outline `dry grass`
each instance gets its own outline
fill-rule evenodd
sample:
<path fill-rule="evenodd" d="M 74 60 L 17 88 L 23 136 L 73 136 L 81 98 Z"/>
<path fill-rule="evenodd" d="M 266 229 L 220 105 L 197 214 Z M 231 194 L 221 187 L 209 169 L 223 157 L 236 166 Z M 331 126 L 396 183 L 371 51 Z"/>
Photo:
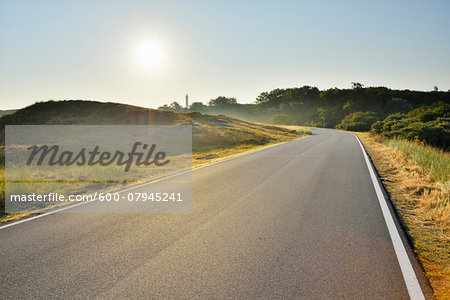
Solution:
<path fill-rule="evenodd" d="M 239 155 L 276 144 L 290 141 L 307 136 L 307 134 L 298 135 L 290 130 L 270 125 L 252 123 L 226 116 L 211 116 L 194 113 L 180 114 L 184 117 L 189 117 L 195 129 L 193 139 L 192 167 L 196 167 Z M 0 223 L 8 222 L 32 215 L 29 213 L 13 213 L 5 214 L 0 212 Z M 0 174 L 0 206 L 3 206 L 4 196 L 4 169 L 2 166 Z M 79 191 L 87 191 L 88 188 L 75 183 L 65 188 L 71 189 L 71 193 L 75 193 Z M 114 185 L 120 189 L 137 183 L 125 182 Z M 213 159 L 198 159 L 206 156 L 213 156 Z M 303 128 L 298 128 L 294 129 L 298 132 L 303 132 Z M 139 173 L 138 178 L 147 178 Z M 98 184 L 94 187 L 98 190 Z M 71 176 L 72 179 L 78 176 Z M 0 153 L 1 151 L 3 147 L 0 147 Z M 119 173 L 116 177 L 120 177 Z"/>
<path fill-rule="evenodd" d="M 450 179 L 450 153 L 425 145 L 425 144 L 417 139 L 413 142 L 402 139 L 395 138 L 384 141 L 387 145 L 395 148 L 411 159 L 420 167 L 428 173 L 432 179 L 432 180 L 444 183 L 448 183 Z"/>
<path fill-rule="evenodd" d="M 291 130 L 295 130 L 295 131 L 310 135 L 312 134 L 312 130 L 310 128 L 306 128 L 302 126 L 294 125 L 277 125 L 277 126 Z"/>
<path fill-rule="evenodd" d="M 31 215 L 33 214 L 27 213 L 12 213 L 8 214 L 0 214 L 0 224 L 3 223 L 23 218 Z M 4 199 L 5 181 L 5 171 L 3 167 L 3 165 L 0 170 L 0 206 L 5 205 L 2 203 Z M 3 149 L 0 151 L 3 152 Z"/>
<path fill-rule="evenodd" d="M 203 152 L 193 153 L 193 159 L 192 164 L 193 168 L 212 163 L 218 161 L 237 156 L 247 153 L 255 151 L 261 149 L 273 146 L 281 143 L 288 142 L 287 140 L 282 142 L 271 143 L 264 145 L 241 145 L 230 148 L 220 149 L 213 149 L 207 152 Z M 211 159 L 200 159 L 208 155 L 212 155 L 215 157 Z M 307 137 L 308 135 L 297 136 L 297 139 Z"/>
<path fill-rule="evenodd" d="M 106 103 L 91 101 L 54 101 L 38 103 L 21 110 L 12 115 L 6 116 L 0 119 L 0 143 L 4 138 L 4 125 L 20 125 L 31 124 L 54 125 L 161 125 L 192 125 L 193 131 L 193 166 L 205 164 L 273 144 L 290 141 L 301 137 L 288 129 L 270 125 L 253 123 L 222 115 L 207 115 L 196 112 L 182 113 L 150 109 L 116 103 Z M 3 169 L 4 157 L 0 146 L 0 170 L 1 174 L 0 183 L 0 223 L 9 220 L 23 217 L 23 214 L 4 214 L 4 173 Z M 207 160 L 197 160 L 196 158 L 213 154 L 215 159 Z M 115 177 L 120 178 L 120 174 Z"/>
<path fill-rule="evenodd" d="M 405 225 L 414 245 L 415 250 L 423 266 L 438 299 L 449 299 L 450 295 L 450 196 L 448 177 L 438 170 L 446 169 L 450 163 L 448 154 L 413 142 L 395 141 L 387 141 L 377 137 L 373 137 L 366 133 L 357 133 L 370 155 L 391 198 Z M 444 166 L 440 166 L 432 161 L 438 161 Z M 436 160 L 428 159 L 435 156 Z M 426 160 L 420 159 L 428 156 Z"/>

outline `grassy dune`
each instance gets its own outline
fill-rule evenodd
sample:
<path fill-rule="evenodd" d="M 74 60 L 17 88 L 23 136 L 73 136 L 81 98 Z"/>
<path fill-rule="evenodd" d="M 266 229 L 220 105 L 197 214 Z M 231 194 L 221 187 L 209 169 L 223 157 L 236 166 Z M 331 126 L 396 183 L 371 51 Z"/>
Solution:
<path fill-rule="evenodd" d="M 312 135 L 312 130 L 310 128 L 306 128 L 302 126 L 294 125 L 277 125 L 277 126 L 291 130 L 295 130 L 295 131 L 309 135 Z"/>
<path fill-rule="evenodd" d="M 438 299 L 447 299 L 450 294 L 450 182 L 450 153 L 412 141 L 397 139 L 385 139 L 378 136 L 371 136 L 367 133 L 357 133 L 370 155 L 391 198 L 414 245 L 415 250 L 423 266 Z"/>
<path fill-rule="evenodd" d="M 18 111 L 14 114 L 0 118 L 0 130 L 4 131 L 4 125 L 40 124 L 45 125 L 130 125 L 192 125 L 193 130 L 192 147 L 192 167 L 199 166 L 275 144 L 289 141 L 307 136 L 311 132 L 302 128 L 284 128 L 270 125 L 247 122 L 232 117 L 221 115 L 205 115 L 197 112 L 185 113 L 176 113 L 168 111 L 162 111 L 115 103 L 103 103 L 91 101 L 80 101 L 54 101 L 39 103 Z M 4 147 L 0 146 L 0 223 L 26 216 L 28 214 L 4 214 Z M 120 187 L 124 187 L 126 183 L 119 183 Z M 5 133 L 1 132 L 2 141 Z"/>
<path fill-rule="evenodd" d="M 450 153 L 437 149 L 433 147 L 427 146 L 420 142 L 412 142 L 402 139 L 394 138 L 386 141 L 386 144 L 398 150 L 406 156 L 410 158 L 427 173 L 428 173 L 432 180 L 444 183 L 448 183 L 450 179 Z"/>

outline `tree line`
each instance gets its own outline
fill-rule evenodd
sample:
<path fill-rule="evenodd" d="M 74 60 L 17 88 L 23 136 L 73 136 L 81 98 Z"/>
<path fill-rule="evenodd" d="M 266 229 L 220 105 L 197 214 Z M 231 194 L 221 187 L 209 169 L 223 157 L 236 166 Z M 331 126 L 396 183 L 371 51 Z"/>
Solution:
<path fill-rule="evenodd" d="M 345 118 L 354 113 L 363 112 L 370 112 L 370 119 L 382 120 L 390 114 L 399 113 L 407 113 L 416 108 L 426 105 L 430 105 L 437 102 L 450 103 L 450 91 L 443 92 L 434 87 L 432 91 L 392 90 L 386 87 L 364 87 L 361 83 L 355 82 L 350 89 L 342 89 L 336 88 L 320 90 L 316 87 L 308 86 L 273 90 L 268 92 L 263 92 L 255 98 L 254 104 L 239 104 L 234 97 L 220 96 L 211 100 L 206 104 L 199 102 L 192 103 L 187 110 L 176 102 L 159 107 L 159 109 L 177 111 L 196 111 L 209 114 L 226 114 L 250 121 L 277 124 L 319 126 L 334 128 L 340 124 Z"/>

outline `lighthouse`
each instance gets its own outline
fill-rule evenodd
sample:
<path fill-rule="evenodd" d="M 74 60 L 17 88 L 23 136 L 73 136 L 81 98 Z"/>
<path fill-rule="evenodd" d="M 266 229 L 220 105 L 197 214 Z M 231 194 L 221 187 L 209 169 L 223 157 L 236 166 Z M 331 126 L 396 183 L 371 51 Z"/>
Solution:
<path fill-rule="evenodd" d="M 189 107 L 189 105 L 188 94 L 186 94 L 185 99 L 185 107 L 187 111 Z"/>

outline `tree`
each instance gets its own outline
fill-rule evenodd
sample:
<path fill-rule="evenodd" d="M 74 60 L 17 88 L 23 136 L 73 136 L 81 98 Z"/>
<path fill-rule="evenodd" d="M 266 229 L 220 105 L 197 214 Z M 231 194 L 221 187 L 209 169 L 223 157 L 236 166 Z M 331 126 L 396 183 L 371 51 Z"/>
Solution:
<path fill-rule="evenodd" d="M 190 105 L 189 109 L 190 111 L 194 111 L 203 112 L 207 110 L 209 108 L 206 105 L 201 102 L 194 102 Z"/>
<path fill-rule="evenodd" d="M 233 105 L 237 104 L 236 98 L 233 97 L 229 98 L 224 96 L 220 96 L 218 97 L 210 100 L 208 104 L 211 107 L 224 107 Z"/>
<path fill-rule="evenodd" d="M 256 104 L 265 103 L 269 101 L 270 100 L 269 95 L 269 93 L 267 92 L 262 92 L 261 94 L 256 97 Z"/>
<path fill-rule="evenodd" d="M 256 103 L 259 104 L 266 103 L 275 104 L 279 104 L 285 95 L 286 90 L 284 89 L 278 89 L 278 88 L 268 92 L 264 92 L 259 95 L 256 99 Z"/>
<path fill-rule="evenodd" d="M 404 99 L 398 98 L 392 98 L 392 99 L 388 101 L 384 107 L 384 112 L 388 115 L 396 113 L 407 113 L 415 108 Z"/>
<path fill-rule="evenodd" d="M 436 86 L 434 86 L 433 89 L 434 92 L 438 92 L 438 87 Z"/>
<path fill-rule="evenodd" d="M 327 108 L 323 107 L 319 107 L 317 110 L 317 112 L 318 112 L 322 127 L 324 127 L 326 123 L 325 121 L 328 119 L 329 115 L 329 110 Z"/>
<path fill-rule="evenodd" d="M 158 110 L 171 110 L 169 106 L 167 104 L 163 104 L 165 105 L 158 107 Z"/>
<path fill-rule="evenodd" d="M 358 82 L 354 82 L 350 83 L 352 84 L 352 89 L 362 89 L 364 85 Z"/>
<path fill-rule="evenodd" d="M 184 110 L 183 107 L 177 102 L 176 101 L 172 102 L 169 106 L 170 110 L 174 111 L 179 112 Z"/>
<path fill-rule="evenodd" d="M 292 109 L 290 105 L 285 103 L 281 103 L 279 107 L 280 114 L 281 113 L 288 113 L 292 111 Z"/>

